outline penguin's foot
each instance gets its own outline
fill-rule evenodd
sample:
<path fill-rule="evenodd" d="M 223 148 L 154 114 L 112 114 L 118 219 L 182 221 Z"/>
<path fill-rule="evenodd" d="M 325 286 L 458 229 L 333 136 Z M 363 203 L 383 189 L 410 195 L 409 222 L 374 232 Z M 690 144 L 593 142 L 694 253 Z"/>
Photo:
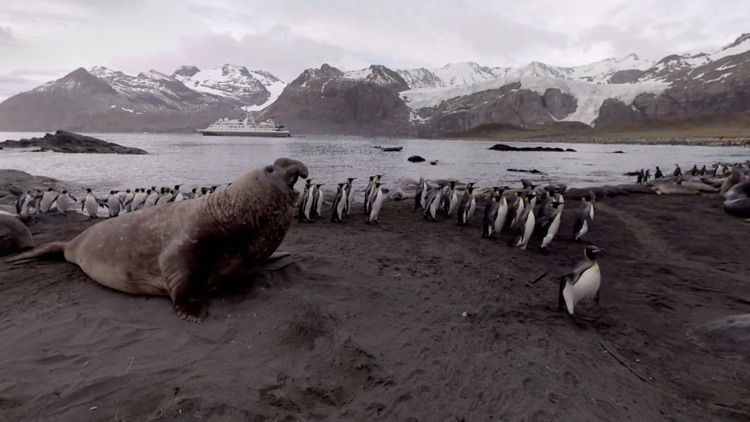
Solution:
<path fill-rule="evenodd" d="M 371 223 L 368 219 L 367 221 L 366 219 L 365 224 L 370 225 Z"/>

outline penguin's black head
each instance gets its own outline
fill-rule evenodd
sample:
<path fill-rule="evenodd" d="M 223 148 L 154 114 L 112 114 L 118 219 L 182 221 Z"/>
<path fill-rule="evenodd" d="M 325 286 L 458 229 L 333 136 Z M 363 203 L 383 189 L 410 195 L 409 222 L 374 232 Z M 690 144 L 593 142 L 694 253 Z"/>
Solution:
<path fill-rule="evenodd" d="M 51 191 L 49 192 L 53 191 L 53 188 L 52 187 L 48 187 L 47 191 Z"/>
<path fill-rule="evenodd" d="M 126 193 L 130 193 L 132 191 L 130 189 L 126 189 Z"/>
<path fill-rule="evenodd" d="M 347 178 L 347 181 L 350 183 L 357 178 Z"/>
<path fill-rule="evenodd" d="M 67 190 L 64 190 L 60 193 L 65 194 L 69 193 L 68 192 Z"/>
<path fill-rule="evenodd" d="M 90 192 L 91 194 L 92 190 L 91 188 L 87 188 L 86 190 L 89 194 Z"/>
<path fill-rule="evenodd" d="M 197 188 L 193 188 L 192 191 L 192 193 L 196 193 L 197 192 Z"/>
<path fill-rule="evenodd" d="M 183 185 L 181 184 L 177 185 L 175 185 L 174 189 L 176 190 L 180 190 L 178 189 Z"/>
<path fill-rule="evenodd" d="M 449 184 L 451 189 L 455 188 L 455 186 L 456 182 L 454 181 L 450 181 Z"/>
<path fill-rule="evenodd" d="M 604 251 L 604 250 L 594 245 L 588 245 L 584 251 L 584 256 L 590 260 L 595 260 L 600 253 Z"/>
<path fill-rule="evenodd" d="M 556 209 L 557 208 L 563 203 L 560 202 L 554 201 L 550 203 L 550 206 Z"/>
<path fill-rule="evenodd" d="M 114 192 L 116 191 L 112 190 L 110 191 L 110 195 L 112 195 L 116 193 Z"/>
<path fill-rule="evenodd" d="M 379 188 L 382 184 L 378 182 L 375 182 L 374 186 L 376 187 L 374 188 Z"/>
<path fill-rule="evenodd" d="M 375 177 L 376 176 L 370 176 L 369 179 L 369 181 L 373 181 Z"/>

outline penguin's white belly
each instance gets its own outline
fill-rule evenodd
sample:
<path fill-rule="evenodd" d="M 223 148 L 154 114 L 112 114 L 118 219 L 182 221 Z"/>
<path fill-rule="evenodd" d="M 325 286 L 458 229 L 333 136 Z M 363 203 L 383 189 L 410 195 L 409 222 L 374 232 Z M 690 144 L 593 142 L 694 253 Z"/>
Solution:
<path fill-rule="evenodd" d="M 589 214 L 592 221 L 593 221 L 594 217 L 594 208 L 593 204 L 591 205 L 590 206 L 590 210 Z"/>
<path fill-rule="evenodd" d="M 601 275 L 599 267 L 597 263 L 594 263 L 594 265 L 585 271 L 581 275 L 578 281 L 574 284 L 567 283 L 563 291 L 563 297 L 569 313 L 573 315 L 575 306 L 582 298 L 594 298 L 599 290 L 601 279 Z"/>
<path fill-rule="evenodd" d="M 507 204 L 508 203 L 502 202 L 498 211 L 497 216 L 494 223 L 494 229 L 497 233 L 501 231 L 506 221 L 508 209 Z"/>
<path fill-rule="evenodd" d="M 517 205 L 516 213 L 515 214 L 511 225 L 514 226 L 515 226 L 518 218 L 523 212 L 525 205 L 523 201 L 519 201 L 521 202 Z"/>
<path fill-rule="evenodd" d="M 376 195 L 373 202 L 371 211 L 370 212 L 370 216 L 369 221 L 373 222 L 371 221 L 377 220 L 379 211 L 381 207 L 383 200 L 383 196 L 382 192 L 378 190 L 375 194 Z"/>
<path fill-rule="evenodd" d="M 97 216 L 98 214 L 98 204 L 95 199 L 91 198 L 87 198 L 85 206 L 87 211 L 90 216 Z"/>
<path fill-rule="evenodd" d="M 458 200 L 458 196 L 454 191 L 453 193 L 450 201 L 449 212 L 448 210 L 449 215 L 452 214 L 456 211 L 457 206 L 459 205 Z"/>
<path fill-rule="evenodd" d="M 588 223 L 585 219 L 583 223 L 583 224 L 575 239 L 577 240 L 582 236 L 587 233 L 588 229 Z"/>
<path fill-rule="evenodd" d="M 429 212 L 430 216 L 434 219 L 436 219 L 437 211 L 440 203 L 442 199 L 442 194 L 438 193 L 433 200 L 429 207 Z"/>
<path fill-rule="evenodd" d="M 524 233 L 519 245 L 522 249 L 526 249 L 528 243 L 533 232 L 535 225 L 535 217 L 533 212 L 529 212 L 525 225 L 524 229 Z"/>
<path fill-rule="evenodd" d="M 555 217 L 550 226 L 547 233 L 542 242 L 542 248 L 546 248 L 555 236 L 559 228 L 560 224 L 561 217 L 561 213 L 558 213 Z"/>
<path fill-rule="evenodd" d="M 69 208 L 70 204 L 70 202 L 69 198 L 65 196 L 62 196 L 58 198 L 57 203 L 58 212 L 63 213 L 67 212 Z"/>
<path fill-rule="evenodd" d="M 346 195 L 345 193 L 341 194 L 344 196 L 339 201 L 336 208 L 336 213 L 339 218 L 343 215 L 343 213 L 346 208 L 346 201 L 345 197 Z"/>
<path fill-rule="evenodd" d="M 312 193 L 310 193 L 307 198 L 305 202 L 304 211 L 304 215 L 309 221 L 310 217 L 310 213 L 312 208 L 313 197 Z"/>
<path fill-rule="evenodd" d="M 472 217 L 475 212 L 476 208 L 476 202 L 474 198 L 472 198 L 466 218 L 464 222 L 466 222 Z"/>

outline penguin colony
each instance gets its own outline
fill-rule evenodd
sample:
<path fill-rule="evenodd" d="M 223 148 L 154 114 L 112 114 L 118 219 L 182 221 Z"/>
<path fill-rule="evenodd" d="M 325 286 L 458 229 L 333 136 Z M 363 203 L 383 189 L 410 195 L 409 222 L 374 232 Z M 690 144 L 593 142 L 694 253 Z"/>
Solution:
<path fill-rule="evenodd" d="M 457 181 L 429 181 L 419 178 L 414 199 L 414 211 L 421 210 L 423 221 L 432 222 L 442 219 L 455 219 L 458 226 L 465 226 L 479 211 L 482 221 L 482 238 L 497 239 L 503 232 L 509 236 L 508 246 L 524 250 L 532 243 L 545 254 L 555 238 L 562 236 L 558 232 L 566 204 L 563 195 L 568 188 L 563 184 L 536 185 L 525 179 L 521 179 L 521 187 L 496 186 L 477 189 L 474 183 L 461 184 Z M 172 188 L 160 187 L 128 189 L 124 191 L 112 190 L 105 196 L 96 196 L 89 188 L 81 202 L 66 190 L 58 192 L 51 188 L 26 192 L 17 199 L 16 208 L 18 215 L 41 214 L 55 212 L 63 214 L 78 207 L 92 218 L 98 218 L 100 209 L 105 208 L 109 218 L 146 208 L 202 197 L 224 189 L 228 185 L 194 188 L 189 192 L 182 192 L 178 184 Z M 583 250 L 583 257 L 570 272 L 560 278 L 558 308 L 572 317 L 577 303 L 583 299 L 592 299 L 598 304 L 601 278 L 598 256 L 604 250 L 594 245 L 586 245 Z M 695 166 L 684 175 L 678 164 L 672 174 L 678 185 L 687 177 L 713 178 L 714 183 L 722 183 L 722 195 L 736 185 L 750 184 L 750 176 L 744 164 L 730 166 L 719 162 L 712 171 Z M 325 183 L 313 183 L 314 178 L 307 178 L 298 205 L 298 222 L 311 223 L 323 217 L 324 196 L 321 188 Z M 582 243 L 593 228 L 596 195 L 592 194 L 584 195 L 575 203 L 567 205 L 574 219 L 574 229 L 568 238 Z M 383 174 L 370 176 L 362 197 L 362 211 L 364 224 L 379 224 L 378 216 L 388 191 L 382 182 Z M 348 178 L 343 182 L 336 184 L 336 194 L 330 204 L 330 222 L 341 223 L 355 216 L 353 181 L 357 178 Z M 627 174 L 637 177 L 637 184 L 648 184 L 651 177 L 650 170 L 641 170 Z M 665 178 L 660 168 L 656 166 L 654 180 Z M 533 282 L 544 277 L 546 273 Z"/>
<path fill-rule="evenodd" d="M 99 208 L 105 208 L 109 217 L 115 217 L 124 212 L 130 212 L 163 204 L 201 197 L 223 189 L 227 186 L 218 185 L 208 188 L 204 187 L 191 189 L 193 191 L 184 193 L 179 190 L 182 185 L 176 185 L 172 188 L 164 187 L 157 189 L 154 185 L 149 189 L 144 188 L 128 189 L 124 191 L 112 190 L 105 196 L 96 196 L 90 188 L 86 189 L 85 197 L 80 201 L 66 190 L 58 192 L 51 187 L 44 191 L 38 190 L 25 192 L 18 199 L 16 203 L 16 212 L 20 215 L 42 214 L 54 212 L 62 214 L 73 211 L 78 207 L 92 218 L 99 218 Z"/>

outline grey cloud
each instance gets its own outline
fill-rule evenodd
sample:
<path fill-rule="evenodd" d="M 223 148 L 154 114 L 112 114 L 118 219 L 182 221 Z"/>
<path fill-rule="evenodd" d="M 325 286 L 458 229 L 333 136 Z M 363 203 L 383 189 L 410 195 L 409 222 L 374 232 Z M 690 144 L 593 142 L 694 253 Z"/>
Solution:
<path fill-rule="evenodd" d="M 513 21 L 490 11 L 484 13 L 468 14 L 459 17 L 448 24 L 452 25 L 458 35 L 477 52 L 483 55 L 494 56 L 510 56 L 533 47 L 541 46 L 547 48 L 565 48 L 568 43 L 568 37 L 562 33 L 535 27 L 530 25 Z"/>
<path fill-rule="evenodd" d="M 0 26 L 0 45 L 4 44 L 8 44 L 14 41 L 14 37 L 10 28 L 2 26 Z"/>
<path fill-rule="evenodd" d="M 39 81 L 13 74 L 0 74 L 0 102 L 6 98 L 22 92 L 27 91 L 41 85 Z"/>

